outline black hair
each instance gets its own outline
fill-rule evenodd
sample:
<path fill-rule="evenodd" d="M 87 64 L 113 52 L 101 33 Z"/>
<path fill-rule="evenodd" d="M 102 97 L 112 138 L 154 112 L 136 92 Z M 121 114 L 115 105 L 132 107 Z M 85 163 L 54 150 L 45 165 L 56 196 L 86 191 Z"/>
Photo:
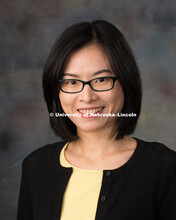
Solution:
<path fill-rule="evenodd" d="M 122 113 L 135 113 L 137 117 L 118 117 L 116 130 L 114 132 L 115 138 L 116 140 L 122 138 L 126 135 L 132 134 L 136 126 L 140 114 L 142 93 L 141 88 L 141 82 L 138 68 L 133 54 L 131 49 L 123 35 L 113 24 L 103 20 L 97 20 L 92 22 L 82 22 L 74 24 L 65 30 L 56 41 L 49 55 L 44 67 L 43 74 L 43 90 L 45 99 L 49 113 L 64 113 L 59 98 L 59 91 L 58 80 L 61 79 L 69 58 L 73 53 L 89 44 L 94 43 L 100 46 L 108 57 L 113 73 L 118 76 L 119 83 L 121 84 L 125 97 L 124 107 L 123 105 Z M 54 133 L 66 141 L 72 141 L 78 139 L 76 128 L 75 124 L 67 117 L 50 117 L 50 123 Z"/>

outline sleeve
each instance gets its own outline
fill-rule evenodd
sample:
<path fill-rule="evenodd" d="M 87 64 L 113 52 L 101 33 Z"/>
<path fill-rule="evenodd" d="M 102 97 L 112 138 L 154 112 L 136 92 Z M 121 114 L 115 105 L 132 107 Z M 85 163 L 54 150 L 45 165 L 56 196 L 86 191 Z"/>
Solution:
<path fill-rule="evenodd" d="M 159 220 L 176 220 L 176 168 L 175 171 L 170 182 L 169 186 L 167 190 L 167 192 L 164 198 L 160 214 L 160 216 Z"/>
<path fill-rule="evenodd" d="M 20 190 L 18 202 L 17 219 L 18 220 L 33 220 L 32 213 L 32 208 L 30 194 L 28 182 L 27 176 L 27 172 L 23 160 L 22 169 L 22 175 L 21 179 Z"/>

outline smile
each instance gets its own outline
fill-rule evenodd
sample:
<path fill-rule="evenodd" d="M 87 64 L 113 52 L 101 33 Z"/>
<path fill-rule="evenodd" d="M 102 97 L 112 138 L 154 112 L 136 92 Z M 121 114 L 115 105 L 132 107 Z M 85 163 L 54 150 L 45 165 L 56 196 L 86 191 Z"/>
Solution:
<path fill-rule="evenodd" d="M 95 114 L 101 111 L 104 107 L 99 107 L 101 108 L 86 109 L 78 109 L 79 112 L 85 114 Z"/>

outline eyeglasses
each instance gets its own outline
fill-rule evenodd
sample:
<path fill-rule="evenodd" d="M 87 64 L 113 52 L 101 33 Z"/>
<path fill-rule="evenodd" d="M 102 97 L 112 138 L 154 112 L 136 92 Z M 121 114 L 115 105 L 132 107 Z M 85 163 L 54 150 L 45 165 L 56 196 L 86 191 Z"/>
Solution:
<path fill-rule="evenodd" d="M 81 92 L 86 84 L 88 84 L 91 88 L 91 89 L 95 91 L 100 92 L 111 90 L 114 86 L 114 84 L 118 77 L 116 76 L 109 76 L 107 77 L 101 77 L 95 78 L 91 80 L 87 81 L 84 81 L 76 79 L 63 79 L 59 80 L 59 86 L 62 91 L 66 93 L 77 93 Z"/>

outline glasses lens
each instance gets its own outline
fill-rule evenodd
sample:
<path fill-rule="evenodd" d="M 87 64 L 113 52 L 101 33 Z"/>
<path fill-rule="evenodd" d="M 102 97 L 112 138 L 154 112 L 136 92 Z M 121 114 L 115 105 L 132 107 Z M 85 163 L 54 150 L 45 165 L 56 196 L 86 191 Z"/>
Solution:
<path fill-rule="evenodd" d="M 92 88 L 99 91 L 104 90 L 108 90 L 112 88 L 113 86 L 113 80 L 112 78 L 104 77 L 100 77 L 102 78 L 97 78 L 91 81 L 91 84 Z"/>
<path fill-rule="evenodd" d="M 62 81 L 61 80 L 60 85 L 62 90 L 66 92 L 77 92 L 81 90 L 82 88 L 82 82 L 77 80 L 69 79 L 66 80 Z"/>

